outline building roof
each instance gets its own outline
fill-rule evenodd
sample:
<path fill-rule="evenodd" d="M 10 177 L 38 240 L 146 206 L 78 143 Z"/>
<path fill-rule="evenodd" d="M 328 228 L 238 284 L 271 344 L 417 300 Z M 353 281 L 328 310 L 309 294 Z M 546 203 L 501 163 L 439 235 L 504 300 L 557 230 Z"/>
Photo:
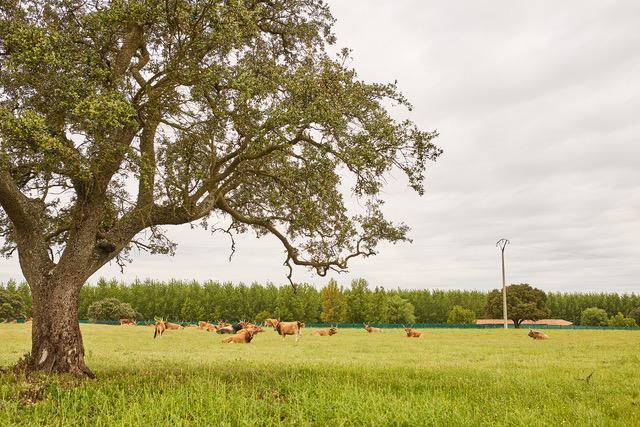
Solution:
<path fill-rule="evenodd" d="M 524 325 L 540 325 L 563 326 L 569 326 L 574 324 L 572 322 L 561 319 L 541 319 L 537 321 L 524 320 L 521 324 Z M 475 323 L 481 325 L 494 324 L 502 324 L 504 323 L 503 319 L 477 319 Z M 507 324 L 512 324 L 514 323 L 510 318 Z"/>

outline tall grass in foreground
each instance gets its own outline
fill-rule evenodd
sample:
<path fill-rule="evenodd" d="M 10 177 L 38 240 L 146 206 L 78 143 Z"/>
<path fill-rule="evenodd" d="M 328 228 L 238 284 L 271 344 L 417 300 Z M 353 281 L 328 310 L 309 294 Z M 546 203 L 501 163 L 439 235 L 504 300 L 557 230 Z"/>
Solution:
<path fill-rule="evenodd" d="M 284 342 L 271 330 L 257 336 L 250 345 L 222 345 L 220 335 L 197 330 L 170 331 L 161 339 L 152 340 L 152 328 L 82 325 L 88 362 L 99 379 L 75 384 L 66 379 L 17 378 L 5 372 L 0 380 L 0 425 L 72 425 L 76 426 L 163 425 L 475 425 L 638 425 L 640 418 L 640 331 L 551 331 L 551 340 L 536 342 L 526 337 L 526 330 L 427 330 L 421 339 L 406 339 L 400 331 L 389 330 L 381 334 L 368 334 L 362 330 L 340 330 L 336 337 L 313 337 L 307 329 L 297 346 L 289 336 Z M 0 365 L 12 364 L 30 348 L 30 331 L 26 325 L 0 325 Z"/>

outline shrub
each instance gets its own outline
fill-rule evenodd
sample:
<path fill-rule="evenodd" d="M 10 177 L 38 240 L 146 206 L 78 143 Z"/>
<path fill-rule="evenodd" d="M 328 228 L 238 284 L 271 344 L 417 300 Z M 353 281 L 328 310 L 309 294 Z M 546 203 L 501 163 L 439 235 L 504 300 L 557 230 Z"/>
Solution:
<path fill-rule="evenodd" d="M 640 326 L 640 307 L 639 307 L 632 310 L 629 312 L 627 317 L 635 319 L 636 323 L 636 324 Z"/>
<path fill-rule="evenodd" d="M 125 318 L 134 319 L 136 316 L 136 312 L 130 304 L 121 302 L 115 298 L 107 298 L 95 302 L 89 306 L 87 313 L 91 321 L 109 320 L 113 321 Z"/>
<path fill-rule="evenodd" d="M 24 318 L 26 314 L 26 308 L 23 300 L 20 295 L 0 288 L 0 319 L 13 320 L 13 319 Z"/>
<path fill-rule="evenodd" d="M 626 317 L 620 312 L 618 312 L 617 315 L 611 317 L 608 322 L 608 326 L 615 327 L 632 327 L 637 326 L 635 319 Z"/>
<path fill-rule="evenodd" d="M 469 309 L 465 308 L 461 306 L 456 305 L 448 312 L 448 318 L 447 323 L 452 324 L 475 324 L 476 318 L 475 312 Z"/>
<path fill-rule="evenodd" d="M 579 324 L 589 326 L 608 326 L 608 316 L 605 310 L 596 307 L 592 307 L 584 310 L 581 315 L 581 320 Z"/>
<path fill-rule="evenodd" d="M 268 318 L 273 318 L 273 316 L 269 311 L 263 310 L 256 314 L 254 320 L 258 323 L 262 323 Z"/>

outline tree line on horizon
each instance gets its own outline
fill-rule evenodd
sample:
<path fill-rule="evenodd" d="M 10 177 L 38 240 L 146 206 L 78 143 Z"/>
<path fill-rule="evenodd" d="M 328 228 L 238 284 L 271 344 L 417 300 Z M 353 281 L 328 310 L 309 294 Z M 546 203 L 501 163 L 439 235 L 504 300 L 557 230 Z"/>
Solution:
<path fill-rule="evenodd" d="M 450 316 L 464 310 L 463 319 L 495 317 L 489 308 L 492 292 L 475 290 L 412 290 L 400 289 L 388 290 L 378 286 L 371 287 L 365 279 L 352 280 L 349 287 L 342 286 L 332 279 L 321 290 L 309 284 L 301 284 L 296 287 L 254 283 L 250 284 L 210 281 L 205 282 L 172 280 L 168 282 L 148 280 L 126 283 L 115 280 L 99 279 L 96 283 L 85 286 L 80 290 L 79 319 L 89 319 L 89 307 L 96 302 L 110 297 L 133 306 L 140 321 L 161 317 L 174 321 L 188 322 L 219 319 L 234 320 L 243 319 L 261 321 L 269 317 L 299 320 L 310 323 L 320 322 L 333 323 L 424 323 L 428 324 L 455 323 Z M 602 308 L 610 317 L 620 313 L 629 313 L 640 308 L 640 294 L 547 292 L 545 309 L 551 318 L 564 319 L 580 325 L 582 312 L 591 307 Z M 31 313 L 31 295 L 27 284 L 11 280 L 5 283 L 0 282 L 0 288 L 23 298 L 26 316 Z"/>

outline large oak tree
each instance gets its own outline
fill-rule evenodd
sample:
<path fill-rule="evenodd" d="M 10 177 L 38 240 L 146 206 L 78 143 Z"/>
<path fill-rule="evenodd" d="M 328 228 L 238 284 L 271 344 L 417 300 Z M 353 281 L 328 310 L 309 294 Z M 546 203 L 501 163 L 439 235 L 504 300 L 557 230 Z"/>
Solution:
<path fill-rule="evenodd" d="M 133 248 L 168 254 L 176 247 L 163 233 L 164 226 L 193 223 L 219 228 L 231 235 L 247 232 L 275 236 L 282 244 L 290 279 L 292 265 L 305 266 L 324 276 L 329 270 L 344 270 L 353 257 L 374 255 L 379 241 L 406 241 L 407 227 L 389 222 L 381 212 L 381 190 L 391 169 L 404 172 L 411 187 L 422 194 L 425 165 L 441 153 L 431 142 L 436 133 L 421 131 L 411 122 L 394 120 L 387 108 L 411 107 L 393 84 L 365 84 L 348 65 L 348 50 L 333 56 L 326 48 L 334 43 L 331 12 L 322 0 L 0 0 L 0 232 L 3 255 L 10 256 L 17 250 L 21 268 L 33 294 L 33 327 L 30 369 L 93 376 L 84 361 L 84 350 L 77 317 L 78 294 L 85 281 L 106 263 L 127 261 Z M 360 210 L 346 209 L 345 197 L 359 199 Z"/>

